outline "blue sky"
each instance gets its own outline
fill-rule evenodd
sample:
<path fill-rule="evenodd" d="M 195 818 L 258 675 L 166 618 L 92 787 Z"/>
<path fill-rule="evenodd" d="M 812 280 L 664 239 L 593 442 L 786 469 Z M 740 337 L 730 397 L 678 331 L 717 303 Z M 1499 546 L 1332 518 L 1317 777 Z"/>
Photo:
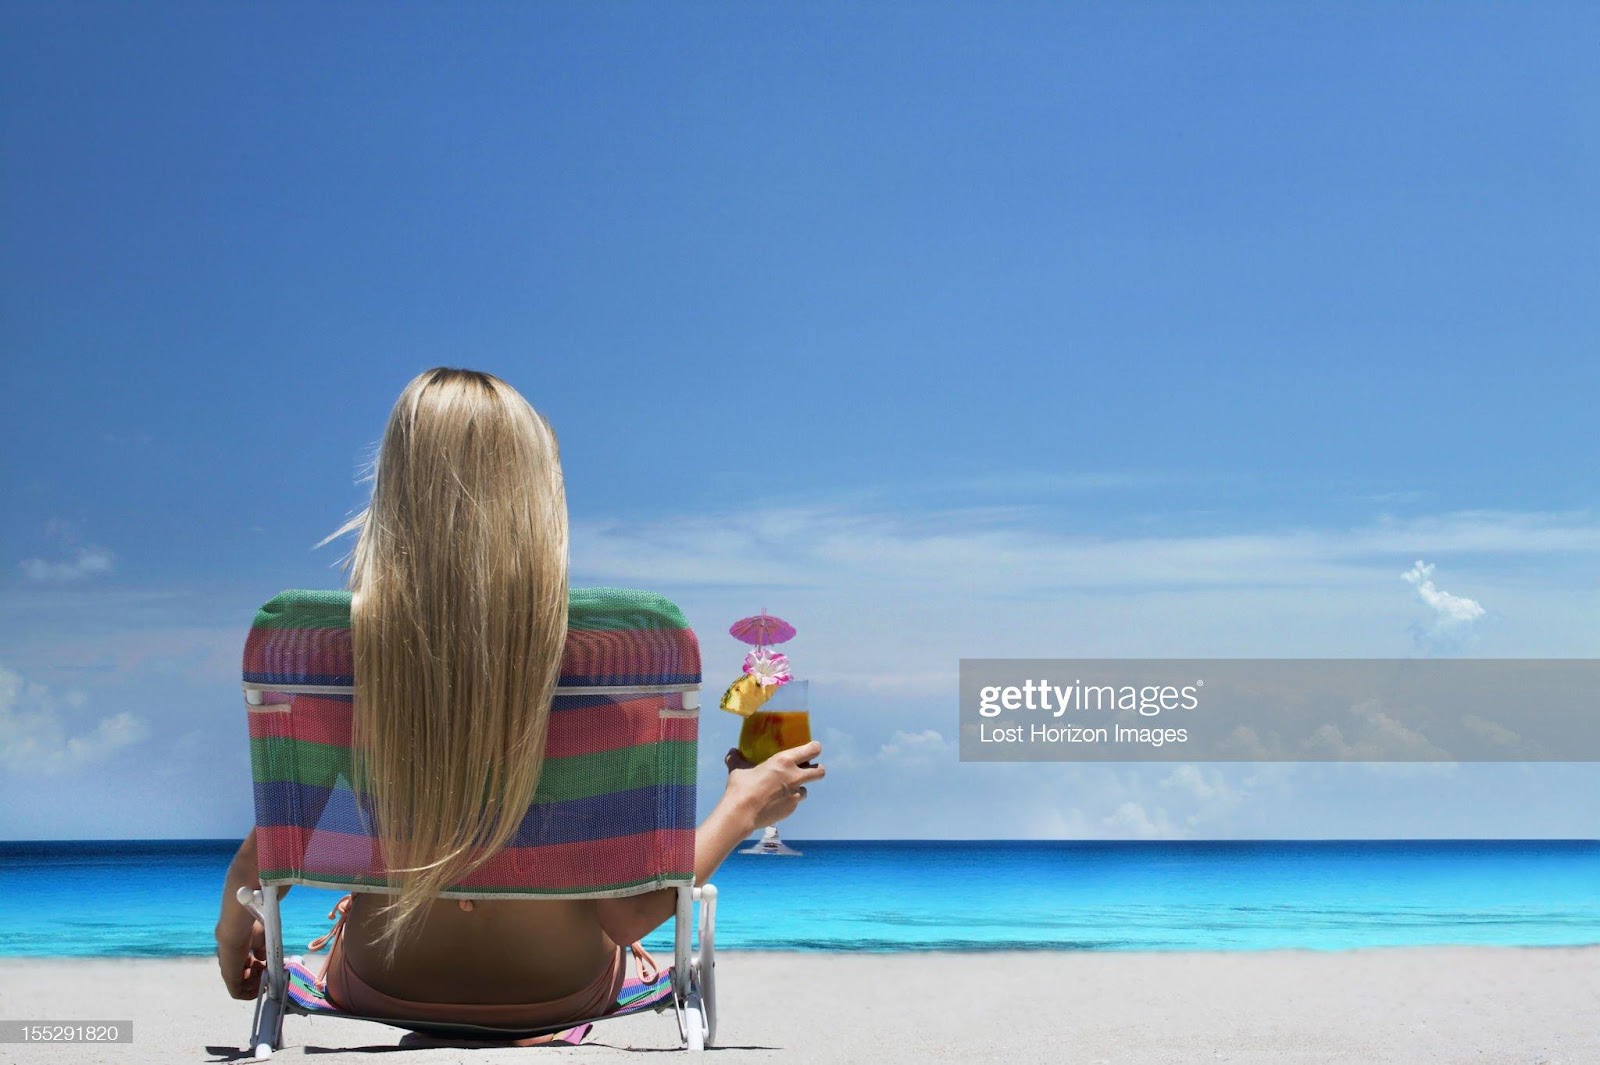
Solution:
<path fill-rule="evenodd" d="M 738 668 L 727 622 L 765 606 L 797 622 L 796 665 L 814 677 L 835 774 L 794 824 L 795 835 L 1006 836 L 1595 835 L 1600 772 L 1584 766 L 1426 768 L 963 766 L 954 761 L 955 663 L 960 656 L 1600 654 L 1600 437 L 1594 432 L 1600 271 L 1600 78 L 1589 61 L 1600 18 L 1583 6 L 1235 5 L 571 5 L 431 6 L 9 5 L 0 17 L 0 441 L 0 836 L 234 835 L 249 821 L 248 769 L 235 673 L 251 610 L 282 587 L 336 585 L 337 548 L 311 549 L 362 501 L 355 475 L 403 383 L 440 362 L 489 369 L 511 381 L 554 422 L 563 444 L 579 582 L 641 585 L 673 594 L 705 637 L 710 683 Z M 1439 592 L 1480 603 L 1483 616 L 1450 625 L 1403 575 L 1424 558 Z M 708 759 L 737 725 L 711 712 L 702 723 Z"/>

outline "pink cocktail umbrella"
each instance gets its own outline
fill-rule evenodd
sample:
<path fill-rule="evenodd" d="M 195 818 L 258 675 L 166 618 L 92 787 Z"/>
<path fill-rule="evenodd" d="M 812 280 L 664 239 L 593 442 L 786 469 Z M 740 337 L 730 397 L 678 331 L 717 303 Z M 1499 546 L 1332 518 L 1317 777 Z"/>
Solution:
<path fill-rule="evenodd" d="M 734 623 L 729 630 L 730 635 L 743 642 L 759 647 L 782 643 L 791 639 L 797 634 L 794 626 L 763 610 L 761 614 L 744 618 Z"/>

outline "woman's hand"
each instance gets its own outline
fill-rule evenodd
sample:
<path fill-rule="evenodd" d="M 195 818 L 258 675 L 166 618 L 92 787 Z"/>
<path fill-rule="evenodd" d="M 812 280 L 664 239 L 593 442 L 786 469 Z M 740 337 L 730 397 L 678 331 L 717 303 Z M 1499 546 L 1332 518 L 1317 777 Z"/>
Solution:
<path fill-rule="evenodd" d="M 230 995 L 238 999 L 252 999 L 258 996 L 262 975 L 266 967 L 267 952 L 263 927 L 252 911 L 237 901 L 237 893 L 241 887 L 257 890 L 261 888 L 255 829 L 245 838 L 229 867 L 223 887 L 218 920 L 215 927 L 216 953 L 223 981 Z M 286 886 L 276 889 L 280 899 L 288 891 Z"/>
<path fill-rule="evenodd" d="M 779 752 L 759 764 L 752 764 L 736 749 L 730 749 L 725 758 L 729 773 L 724 797 L 750 817 L 750 830 L 774 825 L 791 815 L 808 794 L 806 785 L 826 776 L 824 767 L 814 763 L 823 750 L 820 742 L 813 742 Z"/>
<path fill-rule="evenodd" d="M 217 946 L 216 953 L 222 978 L 229 993 L 235 999 L 255 999 L 259 993 L 262 974 L 266 967 L 266 947 L 264 929 L 260 921 L 253 919 L 248 911 L 244 910 L 247 921 L 232 920 L 218 923 L 215 932 Z"/>

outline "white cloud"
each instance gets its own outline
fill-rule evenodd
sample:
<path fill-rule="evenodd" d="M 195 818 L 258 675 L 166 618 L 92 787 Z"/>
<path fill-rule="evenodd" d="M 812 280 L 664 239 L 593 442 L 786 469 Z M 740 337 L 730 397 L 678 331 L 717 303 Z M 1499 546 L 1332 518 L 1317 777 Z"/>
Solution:
<path fill-rule="evenodd" d="M 1058 531 L 1059 514 L 1025 507 L 979 507 L 893 514 L 839 507 L 813 506 L 764 509 L 636 523 L 579 523 L 574 530 L 574 570 L 589 577 L 686 585 L 803 588 L 845 583 L 872 589 L 932 582 L 945 589 L 979 589 L 990 594 L 1046 595 L 1065 589 L 1196 587 L 1326 586 L 1367 579 L 1373 565 L 1420 551 L 1519 555 L 1565 553 L 1600 555 L 1600 523 L 1585 515 L 1467 512 L 1403 521 L 1388 519 L 1348 529 L 1287 529 L 1186 536 L 1105 537 Z M 1420 563 L 1419 593 L 1439 597 L 1437 609 L 1470 612 L 1477 605 L 1431 587 L 1430 568 Z"/>
<path fill-rule="evenodd" d="M 1522 739 L 1520 735 L 1497 722 L 1472 714 L 1464 718 L 1462 723 L 1467 729 L 1497 747 L 1508 750 L 1522 744 Z"/>
<path fill-rule="evenodd" d="M 1416 645 L 1426 653 L 1456 653 L 1474 638 L 1474 623 L 1486 615 L 1484 607 L 1476 600 L 1452 594 L 1437 587 L 1433 578 L 1435 566 L 1419 560 L 1401 577 L 1415 589 L 1420 601 L 1431 611 L 1427 622 L 1410 626 Z"/>
<path fill-rule="evenodd" d="M 1183 763 L 1160 781 L 1159 785 L 1178 809 L 1186 833 L 1197 833 L 1221 827 L 1241 804 L 1251 797 L 1256 779 L 1250 775 L 1255 767 L 1208 768 L 1192 763 Z M 1237 781 L 1229 780 L 1230 775 L 1243 778 Z"/>
<path fill-rule="evenodd" d="M 1426 736 L 1390 716 L 1376 700 L 1367 700 L 1347 708 L 1347 712 L 1354 720 L 1349 727 L 1349 735 L 1335 723 L 1324 723 L 1312 735 L 1307 744 L 1308 753 L 1345 761 L 1362 761 L 1379 762 L 1403 759 L 1421 762 L 1449 762 L 1450 754 L 1429 741 Z"/>
<path fill-rule="evenodd" d="M 954 761 L 956 753 L 955 746 L 944 738 L 938 730 L 926 729 L 914 732 L 896 731 L 880 748 L 877 759 L 882 762 L 897 762 L 904 766 L 922 765 Z"/>
<path fill-rule="evenodd" d="M 819 738 L 824 750 L 823 761 L 828 768 L 836 770 L 849 770 L 859 768 L 870 763 L 870 759 L 861 754 L 856 738 L 851 734 L 834 727 L 829 727 L 822 730 Z"/>
<path fill-rule="evenodd" d="M 883 703 L 916 697 L 953 706 L 959 659 L 995 657 L 1390 657 L 1412 653 L 1417 607 L 1395 594 L 1394 577 L 1419 556 L 1472 554 L 1477 587 L 1496 597 L 1498 625 L 1480 635 L 1481 623 L 1452 626 L 1452 633 L 1485 641 L 1484 652 L 1509 657 L 1579 657 L 1600 651 L 1585 590 L 1600 573 L 1600 522 L 1584 514 L 1465 513 L 1406 520 L 1381 519 L 1351 528 L 1249 530 L 1185 536 L 1096 536 L 1077 532 L 1073 518 L 1048 509 L 969 507 L 892 514 L 858 506 L 818 505 L 573 525 L 573 581 L 660 589 L 676 599 L 700 634 L 708 675 L 744 652 L 723 630 L 732 619 L 766 606 L 798 625 L 801 635 L 787 649 L 799 675 L 814 678 L 814 697 Z M 1431 623 L 1424 637 L 1442 642 Z"/>
<path fill-rule="evenodd" d="M 1231 834 L 1235 815 L 1255 799 L 1264 778 L 1262 766 L 1046 763 L 1018 764 L 961 762 L 956 743 L 936 728 L 888 728 L 880 742 L 829 726 L 820 732 L 828 778 L 815 788 L 796 838 L 826 826 L 827 834 L 873 838 L 933 836 L 951 838 L 1177 838 Z M 1270 767 L 1266 775 L 1281 780 L 1292 767 Z"/>
<path fill-rule="evenodd" d="M 809 673 L 813 680 L 858 692 L 889 697 L 934 697 L 946 695 L 955 689 L 959 681 L 959 672 L 952 670 L 944 670 L 907 674 L 884 671 L 861 673 L 841 672 L 818 668 Z"/>
<path fill-rule="evenodd" d="M 32 558 L 21 561 L 20 567 L 25 579 L 42 582 L 72 582 L 111 572 L 114 564 L 113 556 L 107 549 L 94 546 L 85 546 L 77 549 L 71 559 L 66 561 L 50 561 L 39 558 Z"/>
<path fill-rule="evenodd" d="M 1421 601 L 1435 612 L 1437 624 L 1453 625 L 1469 623 L 1485 615 L 1485 609 L 1473 599 L 1454 595 L 1436 587 L 1433 580 L 1435 566 L 1419 560 L 1402 577 L 1415 588 Z"/>
<path fill-rule="evenodd" d="M 1209 800 L 1217 797 L 1223 792 L 1220 782 L 1209 781 L 1194 763 L 1184 763 L 1161 781 L 1161 787 L 1183 789 L 1199 800 Z"/>
<path fill-rule="evenodd" d="M 43 685 L 29 683 L 13 671 L 0 666 L 0 766 L 19 774 L 56 774 L 102 762 L 113 752 L 144 740 L 150 732 L 143 719 L 126 711 L 102 718 L 86 729 L 72 731 L 57 710 L 58 699 Z M 81 707 L 87 699 L 80 692 L 69 692 L 60 701 L 71 707 Z"/>
<path fill-rule="evenodd" d="M 1103 819 L 1102 825 L 1127 838 L 1166 838 L 1176 835 L 1168 823 L 1165 811 L 1157 808 L 1153 816 L 1139 801 L 1128 801 L 1121 804 L 1109 815 Z"/>
<path fill-rule="evenodd" d="M 857 736 L 834 727 L 822 729 L 819 738 L 824 748 L 823 762 L 832 770 L 852 770 L 886 766 L 901 769 L 921 769 L 940 764 L 953 765 L 957 760 L 957 746 L 935 729 L 909 730 L 895 730 L 872 754 L 863 754 Z"/>

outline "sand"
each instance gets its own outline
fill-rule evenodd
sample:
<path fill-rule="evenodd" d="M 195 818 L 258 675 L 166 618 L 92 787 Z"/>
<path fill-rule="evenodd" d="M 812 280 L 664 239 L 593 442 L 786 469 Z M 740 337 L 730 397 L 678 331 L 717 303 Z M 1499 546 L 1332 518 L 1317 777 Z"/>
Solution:
<path fill-rule="evenodd" d="M 1600 1063 L 1600 948 L 1473 948 L 1250 953 L 1021 953 L 868 955 L 729 952 L 719 956 L 720 1021 L 718 1062 L 1123 1062 L 1422 1063 Z M 135 1041 L 120 1046 L 0 1046 L 0 1061 L 94 1063 L 241 1061 L 251 1008 L 225 997 L 210 959 L 128 960 L 0 959 L 0 1019 L 134 1019 Z M 408 1045 L 399 1030 L 360 1022 L 290 1016 L 277 1060 L 337 1065 L 582 1061 L 589 1063 L 661 1060 L 643 1055 L 678 1046 L 672 1016 L 647 1014 L 602 1024 L 583 1047 L 471 1048 Z"/>

